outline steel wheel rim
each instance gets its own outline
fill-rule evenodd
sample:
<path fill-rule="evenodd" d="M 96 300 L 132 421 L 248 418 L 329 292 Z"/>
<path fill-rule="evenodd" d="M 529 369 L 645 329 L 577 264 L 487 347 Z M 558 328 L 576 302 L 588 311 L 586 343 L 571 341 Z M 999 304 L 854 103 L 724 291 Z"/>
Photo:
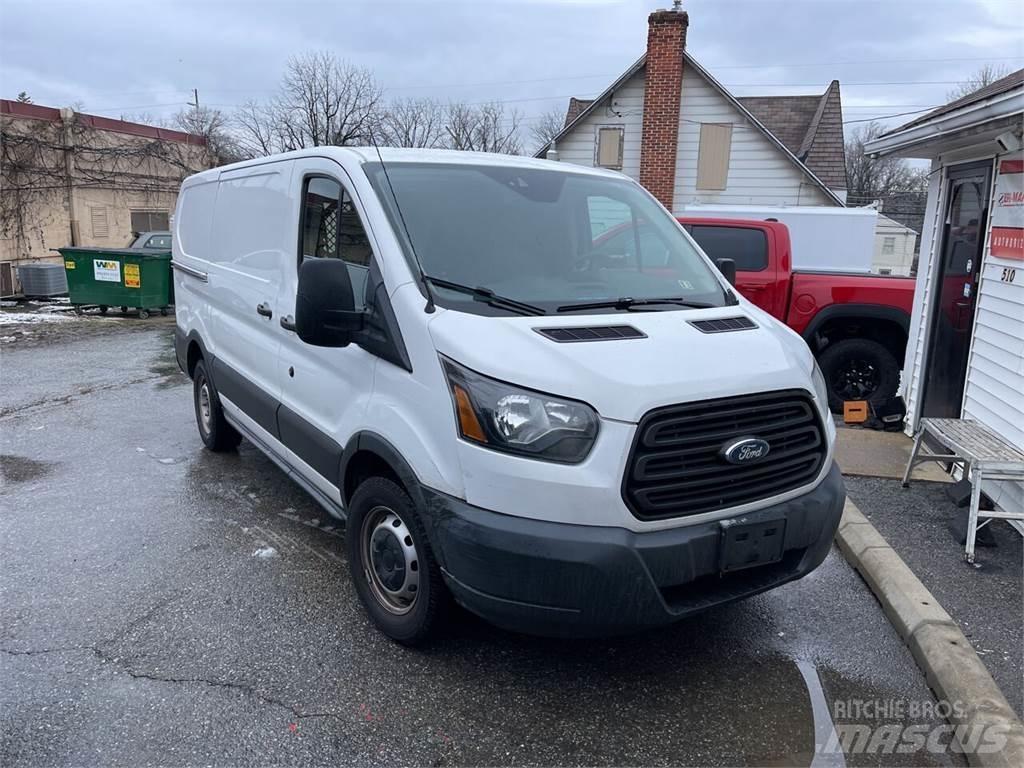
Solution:
<path fill-rule="evenodd" d="M 881 375 L 877 367 L 865 360 L 851 360 L 849 364 L 837 372 L 835 379 L 835 390 L 845 400 L 857 400 L 866 399 L 878 389 L 881 379 Z"/>
<path fill-rule="evenodd" d="M 204 380 L 199 391 L 199 411 L 201 424 L 205 432 L 209 433 L 211 429 L 212 419 L 212 408 L 210 392 L 208 383 Z"/>
<path fill-rule="evenodd" d="M 418 598 L 420 583 L 419 558 L 411 532 L 403 520 L 390 508 L 376 505 L 364 518 L 359 535 L 363 569 L 366 579 L 374 598 L 385 610 L 395 615 L 404 615 L 413 609 Z"/>

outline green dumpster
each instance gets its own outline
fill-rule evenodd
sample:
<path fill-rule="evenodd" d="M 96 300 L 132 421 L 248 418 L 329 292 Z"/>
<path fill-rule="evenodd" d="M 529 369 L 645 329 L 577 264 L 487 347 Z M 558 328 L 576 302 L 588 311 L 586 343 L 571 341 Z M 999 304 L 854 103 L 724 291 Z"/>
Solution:
<path fill-rule="evenodd" d="M 77 247 L 58 248 L 64 260 L 70 300 L 77 313 L 87 306 L 97 306 L 103 314 L 111 307 L 120 307 L 123 313 L 133 308 L 141 318 L 148 317 L 151 311 L 158 310 L 165 316 L 173 300 L 173 284 L 171 270 L 171 251 L 147 251 L 136 249 Z"/>

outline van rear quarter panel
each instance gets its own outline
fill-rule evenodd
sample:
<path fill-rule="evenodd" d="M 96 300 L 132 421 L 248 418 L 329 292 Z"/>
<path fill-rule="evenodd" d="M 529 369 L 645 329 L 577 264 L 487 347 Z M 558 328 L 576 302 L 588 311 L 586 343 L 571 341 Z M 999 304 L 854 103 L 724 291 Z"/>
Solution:
<path fill-rule="evenodd" d="M 218 173 L 208 173 L 185 180 L 178 198 L 173 225 L 172 252 L 174 261 L 193 268 L 205 273 L 209 272 L 210 235 L 218 186 Z M 210 337 L 210 320 L 208 284 L 176 270 L 174 274 L 175 312 L 177 326 L 185 336 L 195 330 L 207 344 Z"/>

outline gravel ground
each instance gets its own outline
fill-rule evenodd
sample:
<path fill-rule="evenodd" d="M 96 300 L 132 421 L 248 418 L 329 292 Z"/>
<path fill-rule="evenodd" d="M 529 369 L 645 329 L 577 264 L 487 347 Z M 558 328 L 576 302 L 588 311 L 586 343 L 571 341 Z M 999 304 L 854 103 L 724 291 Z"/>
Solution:
<path fill-rule="evenodd" d="M 846 478 L 849 496 L 870 520 L 959 625 L 1018 714 L 1024 714 L 1024 620 L 1022 588 L 1022 537 L 1002 521 L 993 521 L 989 526 L 997 546 L 977 549 L 976 564 L 972 566 L 963 561 L 963 547 L 950 530 L 949 523 L 967 511 L 956 508 L 945 493 L 946 484 L 915 481 L 905 490 L 898 481 L 872 478 Z"/>

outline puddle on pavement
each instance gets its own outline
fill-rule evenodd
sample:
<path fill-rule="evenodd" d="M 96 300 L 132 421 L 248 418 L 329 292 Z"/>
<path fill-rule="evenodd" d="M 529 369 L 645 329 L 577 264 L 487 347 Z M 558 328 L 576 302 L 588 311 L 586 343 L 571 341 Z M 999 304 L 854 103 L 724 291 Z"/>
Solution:
<path fill-rule="evenodd" d="M 156 383 L 157 389 L 167 389 L 182 385 L 187 382 L 187 378 L 179 367 L 174 348 L 174 337 L 173 332 L 161 335 L 165 346 L 155 358 L 148 368 L 149 372 L 161 378 Z"/>
<path fill-rule="evenodd" d="M 27 482 L 43 476 L 52 471 L 53 464 L 18 456 L 3 454 L 0 458 L 0 477 L 6 483 L 16 483 Z"/>

